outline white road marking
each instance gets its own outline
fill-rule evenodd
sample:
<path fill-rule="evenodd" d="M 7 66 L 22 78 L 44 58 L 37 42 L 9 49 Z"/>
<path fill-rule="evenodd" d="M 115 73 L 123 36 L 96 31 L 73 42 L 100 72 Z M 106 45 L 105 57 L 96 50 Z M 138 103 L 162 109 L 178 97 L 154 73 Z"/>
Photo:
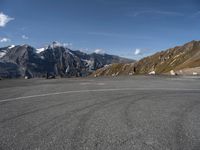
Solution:
<path fill-rule="evenodd" d="M 20 100 L 32 98 L 43 97 L 57 95 L 65 94 L 78 93 L 96 92 L 103 92 L 120 91 L 144 91 L 142 90 L 146 91 L 148 90 L 150 91 L 155 90 L 153 91 L 157 90 L 161 90 L 174 91 L 200 91 L 200 89 L 188 89 L 172 88 L 119 88 L 115 89 L 100 89 L 88 90 L 84 90 L 70 91 L 60 92 L 50 93 L 35 95 L 26 96 L 13 98 L 0 100 L 0 103 L 5 102 Z"/>
<path fill-rule="evenodd" d="M 84 83 L 80 83 L 80 85 L 90 85 L 92 83 L 88 82 L 82 82 Z"/>
<path fill-rule="evenodd" d="M 97 83 L 87 82 L 83 82 L 79 84 L 82 85 L 92 85 L 90 84 L 95 85 L 100 85 L 101 86 L 106 84 L 104 83 Z"/>
<path fill-rule="evenodd" d="M 102 86 L 106 84 L 104 83 L 97 83 L 97 85 L 98 85 Z"/>

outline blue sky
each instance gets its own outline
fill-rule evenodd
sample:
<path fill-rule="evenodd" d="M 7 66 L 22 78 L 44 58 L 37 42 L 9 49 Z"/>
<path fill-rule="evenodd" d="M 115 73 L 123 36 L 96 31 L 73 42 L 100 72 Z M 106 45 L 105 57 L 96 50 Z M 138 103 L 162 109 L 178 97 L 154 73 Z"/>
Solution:
<path fill-rule="evenodd" d="M 68 44 L 70 48 L 83 50 L 87 52 L 92 52 L 96 50 L 105 52 L 110 54 L 114 54 L 126 57 L 138 59 L 156 52 L 162 50 L 194 40 L 200 40 L 200 0 L 0 0 L 0 47 L 12 44 L 29 44 L 37 48 L 47 45 L 53 41 L 57 41 Z"/>

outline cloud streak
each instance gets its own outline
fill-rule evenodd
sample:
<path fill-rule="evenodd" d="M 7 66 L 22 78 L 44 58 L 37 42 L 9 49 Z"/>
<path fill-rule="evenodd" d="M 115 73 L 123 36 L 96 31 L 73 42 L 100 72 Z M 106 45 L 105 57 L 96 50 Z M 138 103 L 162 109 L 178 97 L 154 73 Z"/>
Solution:
<path fill-rule="evenodd" d="M 3 37 L 4 38 L 0 38 L 0 42 L 3 43 L 10 42 L 11 40 L 9 38 Z"/>
<path fill-rule="evenodd" d="M 136 49 L 134 53 L 135 56 L 141 55 L 142 54 L 141 49 Z"/>
<path fill-rule="evenodd" d="M 2 12 L 0 12 L 0 27 L 5 27 L 7 23 L 13 20 L 15 19 L 13 18 L 12 18 L 7 15 L 6 15 Z"/>
<path fill-rule="evenodd" d="M 65 47 L 70 48 L 74 45 L 73 44 L 69 42 L 61 44 Z"/>
<path fill-rule="evenodd" d="M 183 16 L 185 15 L 179 12 L 167 11 L 152 10 L 145 10 L 143 11 L 139 11 L 134 13 L 132 16 L 135 17 L 142 15 L 151 14 L 165 15 L 170 16 Z"/>
<path fill-rule="evenodd" d="M 22 35 L 22 39 L 27 40 L 29 39 L 29 37 L 25 35 Z"/>
<path fill-rule="evenodd" d="M 105 50 L 101 49 L 96 49 L 94 52 L 97 54 L 105 54 Z"/>
<path fill-rule="evenodd" d="M 136 36 L 129 34 L 120 34 L 116 33 L 102 32 L 89 32 L 86 34 L 94 36 L 100 36 L 107 37 L 111 38 L 109 37 L 116 38 L 127 38 L 137 40 L 147 40 L 152 39 L 152 37 L 146 36 Z"/>
<path fill-rule="evenodd" d="M 119 34 L 106 32 L 90 32 L 87 34 L 92 35 L 102 36 L 113 37 L 114 36 L 115 37 L 122 36 Z"/>
<path fill-rule="evenodd" d="M 191 16 L 194 17 L 200 16 L 200 11 L 198 11 Z"/>

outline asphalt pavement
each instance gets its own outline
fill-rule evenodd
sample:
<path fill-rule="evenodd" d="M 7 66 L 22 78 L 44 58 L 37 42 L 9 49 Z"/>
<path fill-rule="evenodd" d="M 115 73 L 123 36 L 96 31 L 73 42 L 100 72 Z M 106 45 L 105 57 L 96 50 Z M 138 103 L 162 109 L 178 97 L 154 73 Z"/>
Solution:
<path fill-rule="evenodd" d="M 50 80 L 42 79 L 34 79 L 26 80 L 22 79 L 0 80 L 0 150 L 200 150 L 200 78 L 196 77 L 181 77 L 159 76 L 131 76 L 129 77 L 117 77 L 85 78 L 55 79 Z"/>

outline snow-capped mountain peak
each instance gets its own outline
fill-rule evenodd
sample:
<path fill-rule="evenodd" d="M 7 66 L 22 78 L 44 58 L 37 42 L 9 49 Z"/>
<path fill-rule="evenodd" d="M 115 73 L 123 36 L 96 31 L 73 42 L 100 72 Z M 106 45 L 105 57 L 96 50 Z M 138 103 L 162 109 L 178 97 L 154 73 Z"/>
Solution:
<path fill-rule="evenodd" d="M 54 42 L 53 41 L 51 45 L 48 46 L 51 48 L 61 47 L 63 45 L 59 42 L 55 41 Z"/>
<path fill-rule="evenodd" d="M 6 55 L 6 50 L 2 50 L 1 52 L 0 50 L 0 58 L 1 58 Z"/>
<path fill-rule="evenodd" d="M 107 64 L 115 62 L 119 62 L 121 61 L 118 57 L 110 55 L 106 56 L 90 54 L 85 53 L 78 51 L 74 51 L 64 46 L 58 42 L 53 42 L 52 44 L 46 47 L 39 48 L 35 49 L 35 48 L 29 45 L 19 45 L 14 47 L 14 45 L 9 47 L 0 48 L 0 61 L 3 61 L 7 63 L 7 65 L 0 64 L 0 68 L 4 68 L 5 72 L 0 70 L 0 76 L 6 76 L 4 77 L 14 76 L 18 77 L 19 76 L 40 77 L 46 75 L 46 73 L 50 73 L 64 77 L 79 76 L 87 76 L 92 72 L 102 67 Z M 10 70 L 10 62 L 13 69 Z M 13 75 L 13 70 L 15 72 Z"/>
<path fill-rule="evenodd" d="M 36 53 L 38 53 L 38 54 L 42 52 L 48 48 L 38 48 L 37 50 L 36 48 Z"/>
<path fill-rule="evenodd" d="M 6 47 L 2 49 L 0 49 L 0 58 L 1 58 L 6 55 L 7 51 L 10 49 L 14 48 L 15 46 L 16 45 L 13 45 Z"/>
<path fill-rule="evenodd" d="M 7 48 L 10 49 L 11 49 L 15 47 L 15 45 L 12 45 Z"/>

